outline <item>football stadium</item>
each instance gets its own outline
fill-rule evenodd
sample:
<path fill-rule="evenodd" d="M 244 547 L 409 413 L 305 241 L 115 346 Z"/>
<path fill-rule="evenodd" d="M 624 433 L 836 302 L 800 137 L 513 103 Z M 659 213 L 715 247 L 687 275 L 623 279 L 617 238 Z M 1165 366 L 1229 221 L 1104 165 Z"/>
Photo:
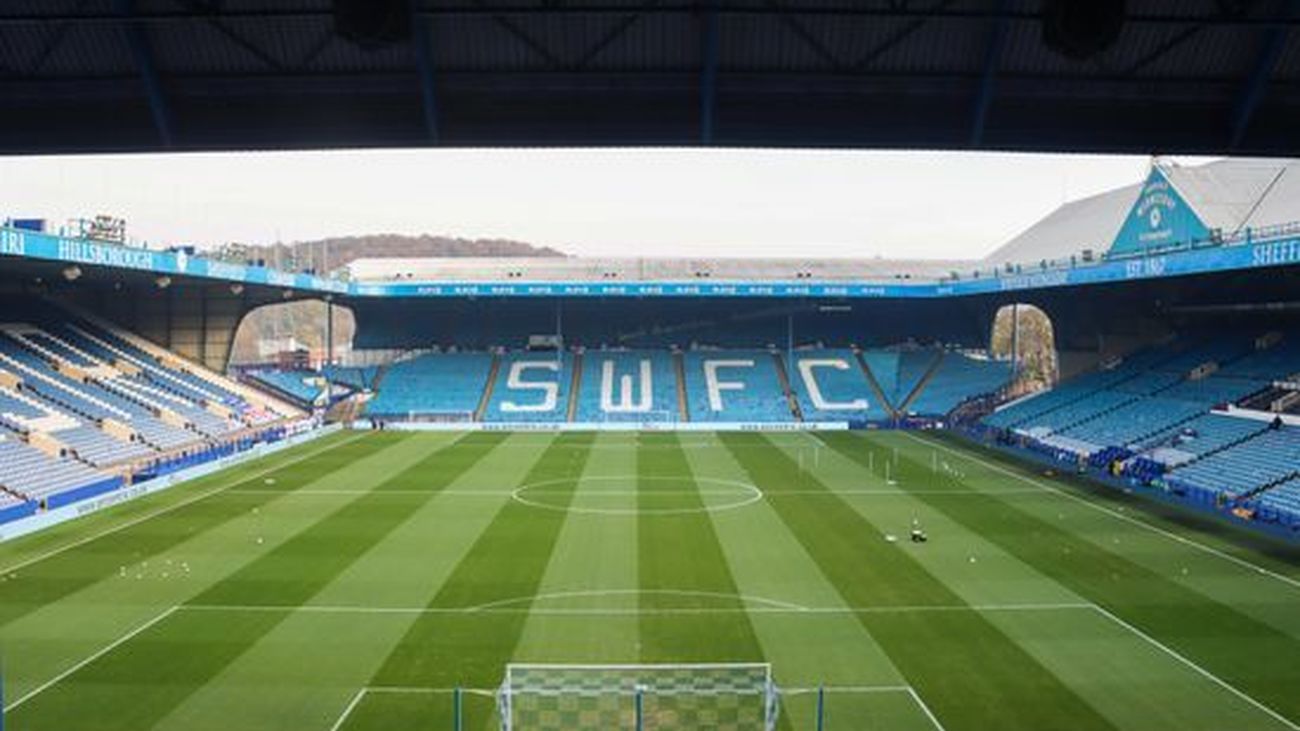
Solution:
<path fill-rule="evenodd" d="M 0 243 L 0 728 L 12 731 L 264 730 L 739 731 L 1268 731 L 1300 728 L 1300 161 L 1282 157 L 1227 157 L 1193 164 L 1152 156 L 1144 178 L 1065 202 L 980 258 L 622 256 L 357 257 L 339 267 L 308 268 L 177 245 L 139 245 L 111 215 L 66 225 L 3 209 Z M 1070 2 L 869 6 L 582 5 L 532 4 L 284 3 L 87 3 L 0 11 L 0 38 L 23 37 L 47 53 L 11 85 L 4 149 L 24 153 L 439 144 L 958 146 L 1039 149 L 1296 154 L 1293 73 L 1300 73 L 1287 3 L 1181 14 L 1156 3 L 1118 2 L 1114 35 L 1093 24 L 1062 41 L 1036 30 Z M 971 94 L 900 103 L 878 127 L 857 130 L 847 121 L 876 91 L 835 91 L 843 69 L 792 82 L 774 35 L 833 57 L 870 38 L 824 40 L 823 31 L 863 21 L 939 64 L 921 76 L 974 83 L 974 129 L 908 123 Z M 1147 108 L 1106 71 L 1058 86 L 1058 106 L 1026 104 L 1055 81 L 1047 58 L 1071 68 L 1160 54 L 1137 77 L 1189 113 L 1215 103 L 1218 82 L 1192 90 L 1201 27 L 1261 41 L 1241 50 L 1246 85 L 1227 92 L 1233 125 L 1190 123 L 1162 138 L 1145 122 L 1078 115 L 1102 93 L 1130 112 Z M 241 361 L 232 354 L 251 317 L 298 303 L 325 303 L 321 349 Z M 239 66 L 282 43 L 254 29 L 339 28 L 300 68 L 255 74 Z M 107 109 L 118 89 L 113 63 L 126 64 L 134 107 L 92 129 L 83 114 L 43 128 L 40 114 Z M 520 45 L 559 59 L 526 84 L 488 57 Z M 354 118 L 311 118 L 368 73 L 381 76 Z M 386 64 L 414 50 L 409 91 L 384 84 Z M 888 48 L 864 61 L 865 85 L 883 84 Z M 756 103 L 782 94 L 807 103 L 771 118 Z M 230 77 L 250 73 L 238 94 L 203 65 L 226 63 Z M 518 94 L 510 122 L 495 123 L 486 109 Z M 589 42 L 597 72 L 563 60 Z M 689 45 L 687 81 L 646 36 L 669 56 Z M 544 103 L 518 84 L 565 90 Z M 106 73 L 50 80 L 82 63 Z M 653 82 L 629 63 L 665 64 Z M 1027 363 L 1028 322 L 1043 352 Z M 598 98 L 614 110 L 579 122 Z M 238 119 L 264 101 L 266 119 Z M 952 41 L 975 38 L 964 61 Z"/>

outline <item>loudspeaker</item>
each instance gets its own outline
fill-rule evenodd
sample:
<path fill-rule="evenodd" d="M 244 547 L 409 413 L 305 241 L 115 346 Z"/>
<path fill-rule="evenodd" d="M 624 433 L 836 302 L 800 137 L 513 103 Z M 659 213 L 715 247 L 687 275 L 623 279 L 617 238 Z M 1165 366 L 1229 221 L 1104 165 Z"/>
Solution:
<path fill-rule="evenodd" d="M 398 43 L 409 42 L 412 36 L 412 25 L 411 0 L 333 0 L 333 11 L 335 31 L 338 35 L 366 49 L 374 49 Z"/>
<path fill-rule="evenodd" d="M 1118 38 L 1126 19 L 1126 0 L 1045 0 L 1042 11 L 1042 33 L 1044 44 L 1067 57 L 1080 60 L 1090 58 L 1112 46 Z"/>

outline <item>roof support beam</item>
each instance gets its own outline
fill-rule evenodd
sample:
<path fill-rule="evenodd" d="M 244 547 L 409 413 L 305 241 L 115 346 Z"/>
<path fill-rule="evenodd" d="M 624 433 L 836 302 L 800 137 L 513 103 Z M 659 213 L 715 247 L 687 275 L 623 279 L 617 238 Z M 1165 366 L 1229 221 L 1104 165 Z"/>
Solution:
<path fill-rule="evenodd" d="M 157 134 L 163 147 L 171 147 L 173 142 L 173 129 L 170 110 L 155 63 L 154 56 L 144 25 L 135 18 L 135 0 L 115 0 L 115 9 L 122 20 L 122 25 L 134 62 L 147 96 L 151 114 Z"/>
<path fill-rule="evenodd" d="M 412 38 L 417 69 L 421 88 L 423 115 L 426 134 L 431 144 L 437 144 L 440 138 L 438 106 L 432 45 L 432 18 L 422 16 L 417 11 L 419 0 L 411 0 L 412 22 Z"/>
<path fill-rule="evenodd" d="M 712 2 L 706 2 L 702 12 L 700 100 L 700 143 L 706 145 L 712 144 L 714 139 L 717 98 L 717 80 L 719 60 L 719 25 L 717 11 Z"/>
<path fill-rule="evenodd" d="M 627 33 L 643 16 L 639 14 L 631 14 L 624 17 L 614 24 L 606 34 L 599 39 L 597 43 L 587 49 L 583 54 L 572 66 L 573 70 L 581 70 L 587 68 L 600 54 L 621 37 Z M 653 0 L 652 5 L 657 5 L 661 0 Z"/>
<path fill-rule="evenodd" d="M 1265 95 L 1269 80 L 1284 50 L 1288 34 L 1288 27 L 1280 26 L 1269 29 L 1265 32 L 1261 49 L 1250 74 L 1240 92 L 1233 110 L 1231 125 L 1230 149 L 1236 149 L 1242 141 L 1257 108 Z"/>
<path fill-rule="evenodd" d="M 989 36 L 978 93 L 976 97 L 972 118 L 970 136 L 970 146 L 974 148 L 982 145 L 988 112 L 993 98 L 998 72 L 1007 42 L 1009 21 L 1004 17 L 998 17 L 991 21 Z M 1000 4 L 1000 10 L 1006 4 L 1004 0 Z"/>

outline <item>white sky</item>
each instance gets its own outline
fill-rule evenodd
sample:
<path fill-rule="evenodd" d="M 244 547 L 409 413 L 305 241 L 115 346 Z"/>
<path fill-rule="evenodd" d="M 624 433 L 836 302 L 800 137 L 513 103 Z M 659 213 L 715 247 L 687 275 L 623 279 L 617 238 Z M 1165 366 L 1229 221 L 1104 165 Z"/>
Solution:
<path fill-rule="evenodd" d="M 986 254 L 1065 201 L 1142 180 L 1150 160 L 1140 156 L 1042 155 L 989 153 L 663 149 L 563 150 L 410 150 L 0 158 L 0 217 L 44 217 L 57 224 L 74 217 L 105 213 L 126 217 L 130 236 L 154 243 L 193 243 L 205 247 L 232 241 L 263 243 L 355 234 L 398 233 L 510 238 L 588 256 L 883 256 L 897 258 L 977 258 Z"/>

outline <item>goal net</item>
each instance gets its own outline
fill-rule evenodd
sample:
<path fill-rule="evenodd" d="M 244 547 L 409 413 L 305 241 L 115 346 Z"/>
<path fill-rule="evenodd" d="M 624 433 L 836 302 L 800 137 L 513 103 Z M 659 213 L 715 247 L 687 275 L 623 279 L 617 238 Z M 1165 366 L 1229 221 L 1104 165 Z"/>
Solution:
<path fill-rule="evenodd" d="M 498 698 L 501 731 L 679 731 L 709 729 L 720 731 L 774 731 L 779 713 L 778 692 L 767 664 L 566 665 L 509 664 Z"/>

